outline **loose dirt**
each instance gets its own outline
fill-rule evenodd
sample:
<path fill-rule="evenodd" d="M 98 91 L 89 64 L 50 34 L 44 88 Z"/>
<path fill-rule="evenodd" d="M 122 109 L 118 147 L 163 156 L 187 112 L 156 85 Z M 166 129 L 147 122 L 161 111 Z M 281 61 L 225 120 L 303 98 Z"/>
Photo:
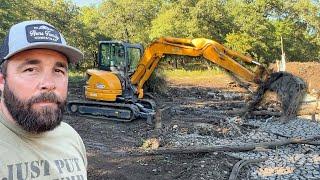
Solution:
<path fill-rule="evenodd" d="M 308 85 L 308 88 L 310 92 L 319 92 L 320 90 L 320 77 L 319 73 L 320 67 L 320 63 L 316 62 L 309 62 L 305 63 L 299 62 L 291 62 L 286 64 L 286 70 L 291 73 L 296 75 L 304 79 Z"/>
<path fill-rule="evenodd" d="M 160 146 L 165 147 L 169 147 L 179 145 L 179 139 L 175 139 L 176 135 L 187 137 L 195 134 L 200 137 L 236 138 L 241 134 L 249 133 L 255 130 L 253 127 L 242 127 L 239 129 L 231 126 L 222 119 L 220 115 L 215 113 L 222 110 L 234 110 L 243 107 L 248 93 L 242 88 L 236 85 L 232 79 L 227 75 L 222 74 L 206 79 L 195 84 L 190 84 L 187 79 L 178 81 L 168 78 L 168 92 L 165 94 L 153 94 L 159 107 L 171 107 L 168 112 L 164 112 L 161 121 L 161 125 L 160 132 L 155 130 L 154 124 L 150 125 L 144 120 L 139 119 L 129 123 L 125 123 L 65 115 L 64 120 L 76 129 L 83 139 L 87 150 L 88 164 L 88 179 L 115 179 L 119 180 L 154 179 L 198 179 L 228 179 L 233 166 L 239 159 L 227 155 L 223 153 L 203 153 L 184 155 L 179 155 L 133 156 L 124 152 L 141 147 L 146 140 L 155 136 L 160 139 Z M 319 78 L 317 72 L 320 67 L 320 63 L 287 63 L 287 70 L 305 79 L 313 91 L 319 91 L 320 87 Z M 69 89 L 69 95 L 73 98 L 83 98 L 82 94 L 84 82 L 70 84 Z M 241 175 L 242 179 L 246 177 L 246 166 L 242 171 Z M 192 146 L 198 142 L 190 142 Z M 266 119 L 270 117 L 258 117 Z"/>

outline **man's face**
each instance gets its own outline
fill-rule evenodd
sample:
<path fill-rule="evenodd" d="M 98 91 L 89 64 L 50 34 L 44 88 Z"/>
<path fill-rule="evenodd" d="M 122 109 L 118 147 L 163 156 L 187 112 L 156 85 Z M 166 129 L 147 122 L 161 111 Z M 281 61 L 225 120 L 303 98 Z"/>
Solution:
<path fill-rule="evenodd" d="M 54 129 L 54 128 L 60 124 L 66 101 L 68 81 L 67 62 L 67 58 L 62 54 L 55 51 L 42 49 L 34 49 L 18 53 L 8 60 L 7 70 L 3 90 L 4 102 L 13 119 L 24 129 L 33 133 L 39 133 Z"/>

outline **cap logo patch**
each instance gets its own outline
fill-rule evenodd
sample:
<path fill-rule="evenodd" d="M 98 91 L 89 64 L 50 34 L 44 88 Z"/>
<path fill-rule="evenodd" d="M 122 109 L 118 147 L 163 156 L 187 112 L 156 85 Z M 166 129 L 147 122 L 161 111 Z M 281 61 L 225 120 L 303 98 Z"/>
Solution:
<path fill-rule="evenodd" d="M 45 24 L 32 24 L 34 25 L 30 25 L 26 26 L 26 34 L 27 40 L 29 43 L 40 42 L 47 42 L 62 43 L 61 40 L 60 33 L 54 28 Z"/>

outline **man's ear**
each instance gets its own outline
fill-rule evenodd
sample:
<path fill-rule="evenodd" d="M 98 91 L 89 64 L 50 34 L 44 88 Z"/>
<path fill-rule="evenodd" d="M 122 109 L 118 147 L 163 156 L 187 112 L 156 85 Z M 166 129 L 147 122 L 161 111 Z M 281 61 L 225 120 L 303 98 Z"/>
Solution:
<path fill-rule="evenodd" d="M 2 93 L 4 89 L 5 79 L 3 73 L 0 72 L 0 90 Z"/>

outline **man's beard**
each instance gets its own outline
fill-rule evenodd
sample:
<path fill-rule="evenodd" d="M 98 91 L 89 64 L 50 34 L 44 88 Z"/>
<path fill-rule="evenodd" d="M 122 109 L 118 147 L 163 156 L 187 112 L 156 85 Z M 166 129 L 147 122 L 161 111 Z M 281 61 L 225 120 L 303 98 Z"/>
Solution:
<path fill-rule="evenodd" d="M 25 130 L 32 133 L 40 133 L 52 130 L 60 124 L 62 120 L 63 113 L 65 108 L 66 100 L 62 100 L 57 97 L 54 92 L 44 93 L 40 94 L 39 96 L 33 97 L 26 101 L 20 100 L 9 88 L 7 83 L 5 83 L 4 88 L 3 95 L 5 104 L 8 110 L 15 121 Z M 40 102 L 57 103 L 57 108 L 46 107 L 42 107 L 38 110 L 32 109 L 32 105 Z"/>

